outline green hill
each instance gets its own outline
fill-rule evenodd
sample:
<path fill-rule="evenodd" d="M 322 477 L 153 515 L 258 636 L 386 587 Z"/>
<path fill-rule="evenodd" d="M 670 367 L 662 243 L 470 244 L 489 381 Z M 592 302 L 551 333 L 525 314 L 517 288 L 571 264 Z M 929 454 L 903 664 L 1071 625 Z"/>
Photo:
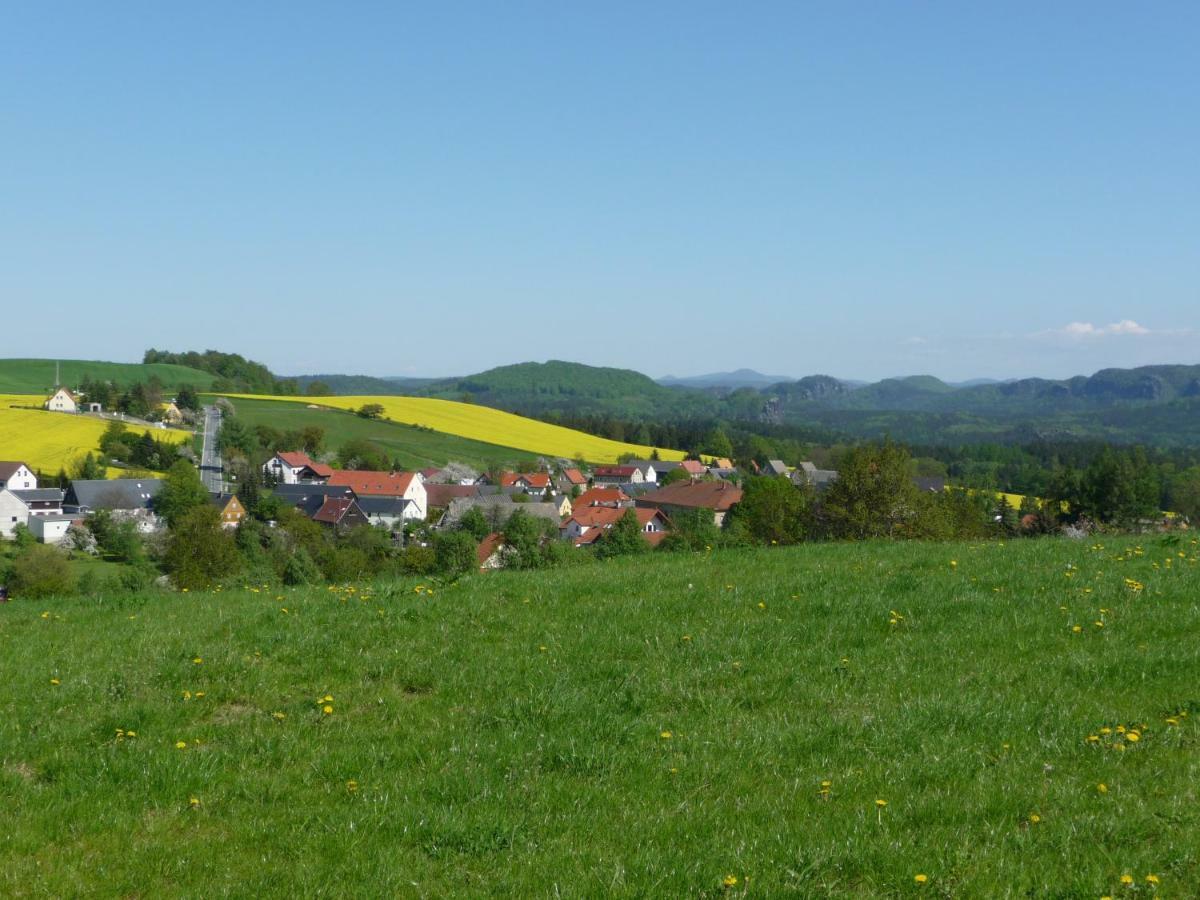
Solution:
<path fill-rule="evenodd" d="M 407 579 L 337 588 L 226 587 L 221 594 L 108 595 L 0 604 L 2 709 L 0 790 L 7 812 L 0 854 L 0 893 L 5 896 L 768 897 L 1188 897 L 1200 882 L 1200 809 L 1196 773 L 1200 725 L 1197 545 L 1145 538 L 1078 542 L 1052 539 L 972 544 L 863 543 L 641 557 L 554 570 L 471 575 L 449 585 Z"/>
<path fill-rule="evenodd" d="M 187 384 L 198 389 L 210 389 L 214 380 L 213 375 L 186 366 L 159 363 L 135 364 L 82 360 L 62 360 L 57 362 L 63 384 L 69 388 L 79 384 L 85 376 L 112 382 L 122 388 L 134 383 L 147 381 L 156 376 L 168 390 Z M 56 361 L 48 359 L 1 359 L 0 364 L 0 393 L 47 394 L 54 389 Z"/>

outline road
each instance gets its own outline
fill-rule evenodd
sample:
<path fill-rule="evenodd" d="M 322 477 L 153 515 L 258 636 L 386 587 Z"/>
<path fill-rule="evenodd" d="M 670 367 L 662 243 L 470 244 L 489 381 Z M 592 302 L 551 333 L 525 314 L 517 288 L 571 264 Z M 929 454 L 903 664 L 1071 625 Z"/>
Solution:
<path fill-rule="evenodd" d="M 209 491 L 215 493 L 226 492 L 226 487 L 223 476 L 223 464 L 218 445 L 218 437 L 221 427 L 221 412 L 217 407 L 209 405 L 204 407 L 203 438 L 200 471 L 202 482 Z"/>

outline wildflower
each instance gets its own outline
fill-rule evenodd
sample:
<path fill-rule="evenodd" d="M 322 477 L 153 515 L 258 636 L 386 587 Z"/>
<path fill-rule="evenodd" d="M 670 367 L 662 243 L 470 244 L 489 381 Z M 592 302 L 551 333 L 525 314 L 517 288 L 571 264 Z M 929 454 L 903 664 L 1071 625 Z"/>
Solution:
<path fill-rule="evenodd" d="M 201 657 L 195 657 L 192 661 L 194 664 L 198 665 L 203 663 L 203 658 Z"/>
<path fill-rule="evenodd" d="M 189 800 L 189 804 L 192 809 L 197 808 L 202 804 L 198 798 L 193 796 Z"/>
<path fill-rule="evenodd" d="M 1130 873 L 1125 873 L 1120 876 L 1120 880 L 1121 884 L 1126 885 L 1132 885 L 1134 881 L 1133 877 Z"/>
<path fill-rule="evenodd" d="M 687 634 L 686 634 L 682 636 L 682 640 L 686 642 L 690 642 L 692 639 L 691 635 Z"/>
<path fill-rule="evenodd" d="M 131 730 L 125 732 L 125 736 L 129 738 L 137 738 L 137 732 Z"/>
<path fill-rule="evenodd" d="M 1136 742 L 1140 740 L 1140 735 L 1135 731 L 1130 731 L 1125 734 L 1125 740 L 1132 742 Z"/>
<path fill-rule="evenodd" d="M 733 887 L 737 885 L 738 881 L 737 876 L 730 874 L 724 878 L 722 883 L 724 887 L 728 888 Z"/>
<path fill-rule="evenodd" d="M 879 808 L 883 808 L 888 805 L 888 801 L 884 799 L 875 799 L 875 805 Z"/>
<path fill-rule="evenodd" d="M 957 560 L 952 559 L 951 561 L 950 559 L 950 565 L 952 568 L 956 568 L 958 564 Z"/>
<path fill-rule="evenodd" d="M 328 705 L 323 706 L 322 709 L 323 714 L 328 715 L 333 714 L 333 706 L 326 704 Z"/>
<path fill-rule="evenodd" d="M 188 746 L 185 741 L 180 740 L 175 743 L 175 748 L 180 750 L 184 749 Z"/>
<path fill-rule="evenodd" d="M 1076 625 L 1072 627 L 1072 631 L 1075 633 L 1080 633 L 1082 630 L 1082 626 L 1078 625 Z"/>
<path fill-rule="evenodd" d="M 919 873 L 914 876 L 914 882 L 918 884 L 923 884 L 927 883 L 928 879 L 927 874 Z"/>
<path fill-rule="evenodd" d="M 1157 875 L 1151 873 L 1145 876 L 1145 881 L 1150 884 L 1155 885 L 1159 884 L 1160 880 Z"/>
<path fill-rule="evenodd" d="M 660 734 L 660 738 L 666 740 L 672 739 L 673 735 L 671 731 L 664 730 Z"/>
<path fill-rule="evenodd" d="M 760 601 L 758 604 L 758 608 L 763 609 L 767 608 L 765 602 Z"/>
<path fill-rule="evenodd" d="M 1097 783 L 1097 789 L 1099 793 L 1107 793 L 1108 789 L 1106 783 Z"/>
<path fill-rule="evenodd" d="M 356 793 L 358 790 L 358 784 L 356 780 L 347 780 L 346 785 L 347 791 L 351 793 Z"/>
<path fill-rule="evenodd" d="M 1178 719 L 1174 717 L 1169 717 L 1165 719 L 1165 724 L 1172 726 L 1178 726 Z"/>
<path fill-rule="evenodd" d="M 50 684 L 56 686 L 60 685 L 61 684 L 60 679 L 56 678 L 51 678 L 50 680 Z"/>
<path fill-rule="evenodd" d="M 286 713 L 279 711 L 275 711 L 277 712 L 272 713 L 273 718 L 277 720 L 281 721 L 286 718 Z"/>
<path fill-rule="evenodd" d="M 1041 820 L 1040 815 L 1034 813 L 1029 816 L 1029 822 L 1032 824 L 1038 824 Z"/>

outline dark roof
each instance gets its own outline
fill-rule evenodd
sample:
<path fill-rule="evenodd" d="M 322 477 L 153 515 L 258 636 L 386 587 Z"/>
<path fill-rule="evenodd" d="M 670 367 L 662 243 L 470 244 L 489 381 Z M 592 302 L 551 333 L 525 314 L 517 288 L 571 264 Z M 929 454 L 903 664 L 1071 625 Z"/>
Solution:
<path fill-rule="evenodd" d="M 163 482 L 159 479 L 121 479 L 107 480 L 76 480 L 72 482 L 66 496 L 66 504 L 93 510 L 131 510 L 151 508 L 153 498 L 160 490 Z"/>
<path fill-rule="evenodd" d="M 29 468 L 25 463 L 18 461 L 0 461 L 0 479 L 5 481 L 15 474 L 17 470 L 23 466 Z"/>
<path fill-rule="evenodd" d="M 398 516 L 402 516 L 406 506 L 414 502 L 403 498 L 368 496 L 357 499 L 359 508 L 367 515 L 383 515 L 390 514 Z"/>
<path fill-rule="evenodd" d="M 236 498 L 236 494 L 232 493 L 210 493 L 209 497 L 210 503 L 223 510 L 232 500 Z"/>
<path fill-rule="evenodd" d="M 480 486 L 472 485 L 442 484 L 426 483 L 425 487 L 427 495 L 427 507 L 446 508 L 453 499 L 464 497 L 480 496 Z"/>
<path fill-rule="evenodd" d="M 282 502 L 297 509 L 310 519 L 320 509 L 327 497 L 355 497 L 354 492 L 347 487 L 334 485 L 276 485 L 273 490 L 274 495 Z"/>
<path fill-rule="evenodd" d="M 361 520 L 365 518 L 354 497 L 326 497 L 322 505 L 312 517 L 314 521 L 337 525 L 347 519 L 354 520 Z"/>
<path fill-rule="evenodd" d="M 64 498 L 65 492 L 57 488 L 41 488 L 37 489 L 15 490 L 11 492 L 25 502 L 61 502 Z"/>

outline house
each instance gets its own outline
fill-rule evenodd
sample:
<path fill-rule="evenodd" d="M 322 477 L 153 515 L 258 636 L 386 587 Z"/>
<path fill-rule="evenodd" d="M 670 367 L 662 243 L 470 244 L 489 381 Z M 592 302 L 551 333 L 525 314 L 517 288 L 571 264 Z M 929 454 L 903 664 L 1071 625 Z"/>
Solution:
<path fill-rule="evenodd" d="M 439 509 L 443 510 L 448 507 L 451 501 L 457 498 L 479 496 L 480 490 L 478 486 L 469 485 L 432 483 L 426 483 L 425 487 L 427 498 L 427 506 L 429 510 Z"/>
<path fill-rule="evenodd" d="M 78 516 L 52 515 L 40 517 L 31 518 L 29 524 L 30 529 L 36 539 L 44 544 L 57 545 L 65 541 L 71 528 L 83 520 Z"/>
<path fill-rule="evenodd" d="M 766 476 L 786 477 L 789 473 L 790 469 L 782 460 L 776 459 L 769 459 L 762 470 L 762 474 Z"/>
<path fill-rule="evenodd" d="M 367 517 L 354 498 L 350 497 L 326 497 L 321 507 L 312 517 L 313 521 L 341 530 L 370 525 Z"/>
<path fill-rule="evenodd" d="M 791 473 L 791 481 L 798 487 L 810 486 L 819 492 L 825 489 L 837 478 L 838 473 L 834 470 L 819 469 L 810 461 L 800 462 L 800 466 Z"/>
<path fill-rule="evenodd" d="M 586 490 L 588 482 L 586 477 L 579 468 L 571 467 L 567 467 L 562 469 L 557 482 L 559 490 L 564 493 L 570 493 L 573 489 L 577 488 L 581 491 Z"/>
<path fill-rule="evenodd" d="M 18 525 L 28 525 L 30 516 L 28 508 L 22 500 L 13 492 L 6 489 L 0 489 L 0 537 L 12 538 Z"/>
<path fill-rule="evenodd" d="M 284 504 L 294 508 L 308 518 L 312 518 L 328 497 L 342 498 L 347 497 L 354 498 L 354 492 L 346 487 L 321 484 L 297 484 L 291 485 L 279 484 L 274 487 L 272 493 Z"/>
<path fill-rule="evenodd" d="M 743 493 L 741 489 L 726 481 L 682 482 L 668 486 L 636 499 L 638 507 L 662 510 L 667 516 L 701 510 L 711 511 L 718 527 L 722 525 L 729 510 L 741 500 Z"/>
<path fill-rule="evenodd" d="M 384 527 L 390 531 L 402 530 L 404 521 L 413 517 L 406 515 L 406 511 L 412 501 L 403 498 L 374 496 L 357 498 L 358 506 L 366 516 L 370 524 L 374 526 Z"/>
<path fill-rule="evenodd" d="M 523 492 L 540 494 L 551 488 L 551 479 L 549 473 L 502 473 L 500 477 L 500 489 L 515 489 Z"/>
<path fill-rule="evenodd" d="M 426 517 L 428 508 L 426 487 L 418 472 L 386 472 L 358 470 L 339 470 L 334 472 L 327 483 L 331 485 L 349 487 L 359 499 L 371 496 L 401 498 L 412 502 L 405 509 L 405 518 L 422 522 Z"/>
<path fill-rule="evenodd" d="M 172 425 L 177 425 L 183 423 L 183 413 L 173 400 L 160 405 L 159 411 L 162 421 Z"/>
<path fill-rule="evenodd" d="M 0 461 L 0 489 L 19 490 L 37 489 L 38 484 L 36 475 L 23 462 L 11 461 Z"/>
<path fill-rule="evenodd" d="M 557 494 L 551 498 L 548 502 L 556 508 L 560 517 L 569 516 L 572 512 L 574 505 L 567 494 Z"/>
<path fill-rule="evenodd" d="M 222 527 L 226 529 L 236 528 L 247 515 L 245 508 L 235 494 L 224 493 L 210 494 L 210 502 L 217 507 L 220 513 Z"/>
<path fill-rule="evenodd" d="M 683 469 L 694 481 L 706 475 L 708 470 L 705 464 L 697 460 L 684 460 L 679 463 L 679 467 Z"/>
<path fill-rule="evenodd" d="M 560 528 L 560 534 L 563 538 L 571 540 L 578 546 L 590 544 L 598 540 L 601 535 L 624 517 L 631 514 L 637 517 L 640 531 L 647 535 L 665 535 L 669 527 L 669 519 L 658 509 L 637 509 L 626 507 L 589 507 L 575 512 L 563 522 Z M 661 538 L 648 538 L 655 546 Z"/>
<path fill-rule="evenodd" d="M 70 390 L 60 386 L 44 403 L 44 408 L 51 411 L 74 413 L 78 413 L 78 401 L 74 395 Z"/>
<path fill-rule="evenodd" d="M 628 461 L 627 465 L 632 466 L 638 470 L 642 476 L 639 483 L 656 483 L 661 471 L 659 468 L 660 463 L 652 460 L 643 460 L 636 459 Z"/>
<path fill-rule="evenodd" d="M 499 532 L 491 532 L 478 545 L 476 553 L 480 571 L 489 571 L 503 568 L 503 557 L 504 541 L 503 534 Z"/>
<path fill-rule="evenodd" d="M 575 510 L 591 506 L 628 506 L 632 505 L 631 497 L 620 488 L 610 487 L 603 488 L 599 487 L 594 487 L 580 494 L 572 503 Z"/>
<path fill-rule="evenodd" d="M 146 479 L 84 480 L 80 479 L 72 482 L 65 496 L 63 507 L 65 513 L 85 515 L 100 510 L 110 511 L 116 521 L 133 521 L 140 532 L 147 533 L 159 530 L 163 526 L 160 517 L 154 512 L 153 501 L 163 485 L 161 479 Z"/>
<path fill-rule="evenodd" d="M 31 517 L 52 516 L 61 515 L 65 492 L 57 488 L 39 488 L 30 490 L 16 490 L 12 492 L 25 504 L 29 511 Z"/>
<path fill-rule="evenodd" d="M 597 485 L 605 484 L 609 485 L 616 484 L 638 484 L 646 481 L 643 471 L 632 465 L 618 465 L 616 466 L 598 466 L 593 471 L 593 483 Z"/>
<path fill-rule="evenodd" d="M 298 451 L 287 452 L 279 451 L 263 465 L 264 476 L 281 484 L 320 484 L 328 482 L 333 473 L 331 468 L 313 460 L 305 453 Z"/>
<path fill-rule="evenodd" d="M 711 462 L 710 469 L 725 470 L 729 470 L 731 471 L 735 469 L 734 463 L 729 458 L 714 458 Z"/>
<path fill-rule="evenodd" d="M 549 521 L 558 526 L 561 520 L 558 509 L 554 504 L 542 502 L 529 502 L 517 503 L 508 495 L 502 493 L 468 498 L 461 498 L 453 500 L 436 526 L 441 529 L 454 529 L 469 509 L 478 508 L 493 529 L 499 530 L 513 513 L 520 510 L 529 515 Z"/>

